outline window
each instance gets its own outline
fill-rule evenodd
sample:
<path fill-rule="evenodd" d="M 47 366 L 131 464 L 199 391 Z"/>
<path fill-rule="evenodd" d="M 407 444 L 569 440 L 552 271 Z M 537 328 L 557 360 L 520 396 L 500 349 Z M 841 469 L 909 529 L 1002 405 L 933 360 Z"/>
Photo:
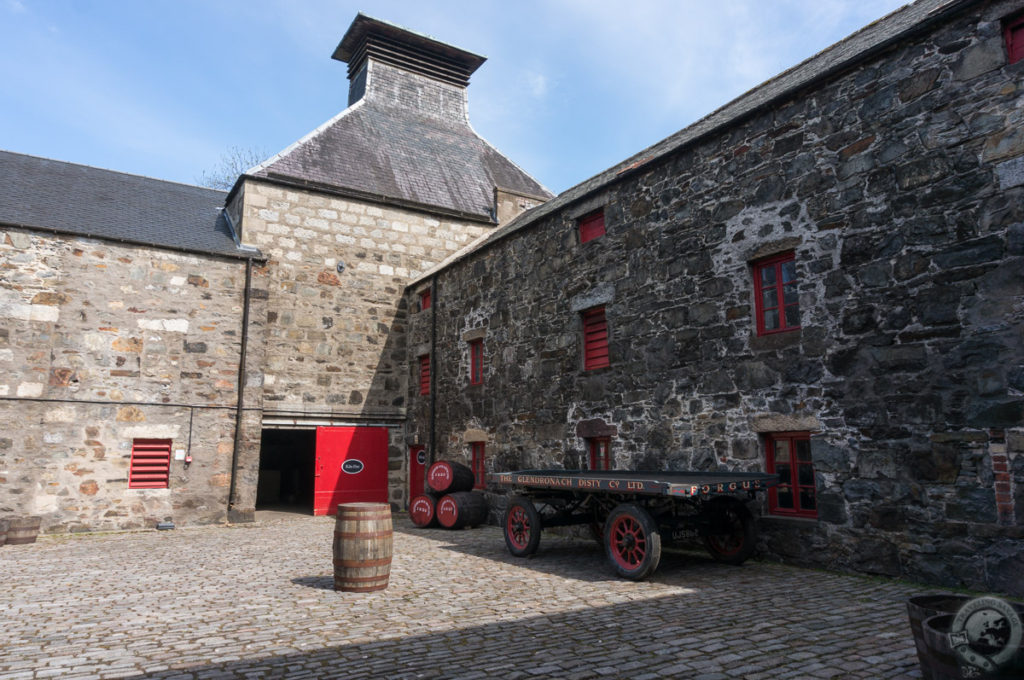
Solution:
<path fill-rule="evenodd" d="M 128 489 L 146 489 L 169 488 L 169 483 L 171 440 L 165 439 L 134 439 L 132 448 L 128 484 Z"/>
<path fill-rule="evenodd" d="M 425 311 L 431 307 L 431 292 L 429 288 L 419 293 L 420 307 L 420 311 Z"/>
<path fill-rule="evenodd" d="M 474 489 L 481 489 L 485 487 L 485 442 L 473 442 L 471 445 L 471 465 L 474 476 Z"/>
<path fill-rule="evenodd" d="M 470 354 L 470 384 L 475 385 L 482 384 L 483 358 L 483 339 L 478 339 L 469 342 Z"/>
<path fill-rule="evenodd" d="M 427 395 L 430 391 L 430 354 L 419 356 L 419 395 Z"/>
<path fill-rule="evenodd" d="M 760 335 L 788 331 L 800 328 L 797 282 L 794 254 L 791 252 L 754 263 L 755 302 L 757 334 Z"/>
<path fill-rule="evenodd" d="M 589 451 L 589 469 L 594 470 L 607 470 L 611 469 L 610 460 L 610 439 L 606 437 L 596 437 L 587 439 Z"/>
<path fill-rule="evenodd" d="M 1024 59 L 1024 14 L 1020 14 L 1009 19 L 1004 22 L 1004 36 L 1007 49 L 1008 63 L 1012 64 Z"/>
<path fill-rule="evenodd" d="M 817 517 L 815 477 L 810 451 L 809 432 L 793 432 L 789 433 L 772 433 L 766 437 L 767 472 L 780 475 L 779 486 L 769 489 L 769 510 L 770 514 L 813 518 Z"/>
<path fill-rule="evenodd" d="M 582 244 L 600 237 L 605 234 L 604 210 L 602 209 L 584 216 L 578 220 L 579 235 L 580 243 Z"/>
<path fill-rule="evenodd" d="M 582 312 L 584 347 L 584 370 L 592 370 L 610 366 L 608 343 L 608 329 L 605 314 L 605 309 L 602 305 Z"/>

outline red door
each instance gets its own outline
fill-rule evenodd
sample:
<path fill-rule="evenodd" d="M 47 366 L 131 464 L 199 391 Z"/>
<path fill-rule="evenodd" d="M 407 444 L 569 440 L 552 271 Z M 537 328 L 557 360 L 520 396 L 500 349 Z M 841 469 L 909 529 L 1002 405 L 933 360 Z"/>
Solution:
<path fill-rule="evenodd" d="M 410 446 L 409 453 L 409 503 L 414 497 L 425 494 L 425 483 L 426 455 L 424 446 L 420 445 Z"/>
<path fill-rule="evenodd" d="M 316 451 L 314 505 L 314 515 L 335 514 L 337 505 L 341 503 L 358 502 L 387 502 L 388 442 L 388 429 L 383 427 L 318 427 L 316 434 Z"/>

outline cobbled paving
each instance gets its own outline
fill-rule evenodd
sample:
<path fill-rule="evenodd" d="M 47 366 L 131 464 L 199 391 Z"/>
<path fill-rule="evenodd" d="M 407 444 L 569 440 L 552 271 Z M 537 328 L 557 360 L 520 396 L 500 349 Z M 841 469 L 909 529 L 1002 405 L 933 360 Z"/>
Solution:
<path fill-rule="evenodd" d="M 764 679 L 809 678 L 920 678 L 904 604 L 908 596 L 933 591 L 879 579 L 852 577 L 756 562 L 730 568 L 697 554 L 666 553 L 657 574 L 645 583 L 613 578 L 596 543 L 546 534 L 534 558 L 515 559 L 506 552 L 500 530 L 491 527 L 459 531 L 417 528 L 396 515 L 391 583 L 386 591 L 360 594 L 332 590 L 332 518 L 273 514 L 254 525 L 69 537 L 43 537 L 34 545 L 0 547 L 0 680 L 156 677 L 161 680 L 231 678 L 625 678 Z"/>

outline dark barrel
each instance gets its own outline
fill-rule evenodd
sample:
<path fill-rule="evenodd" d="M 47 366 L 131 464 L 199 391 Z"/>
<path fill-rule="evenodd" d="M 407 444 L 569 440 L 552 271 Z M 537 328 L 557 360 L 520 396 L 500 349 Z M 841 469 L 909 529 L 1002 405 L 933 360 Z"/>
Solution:
<path fill-rule="evenodd" d="M 950 645 L 948 636 L 955 614 L 940 614 L 926 619 L 923 624 L 923 630 L 930 676 L 934 680 L 962 680 L 958 658 Z"/>
<path fill-rule="evenodd" d="M 485 523 L 488 515 L 488 504 L 484 495 L 480 493 L 468 492 L 456 492 L 444 496 L 438 501 L 436 509 L 437 520 L 444 528 L 455 529 L 475 526 Z"/>
<path fill-rule="evenodd" d="M 451 461 L 437 461 L 429 467 L 427 474 L 427 483 L 432 490 L 440 494 L 447 494 L 457 492 L 470 491 L 474 484 L 474 476 L 472 470 L 463 464 Z"/>
<path fill-rule="evenodd" d="M 436 495 L 424 494 L 413 498 L 409 506 L 409 516 L 414 525 L 423 528 L 431 527 L 437 525 L 436 509 L 437 499 Z"/>
<path fill-rule="evenodd" d="M 393 535 L 390 504 L 386 503 L 350 503 L 338 505 L 333 545 L 334 587 L 335 591 L 358 592 L 367 592 L 387 589 L 392 558 Z"/>
<path fill-rule="evenodd" d="M 11 545 L 30 544 L 35 542 L 40 528 L 41 518 L 37 516 L 31 517 L 18 517 L 10 518 L 6 538 L 6 544 Z"/>
<path fill-rule="evenodd" d="M 918 655 L 923 678 L 929 680 L 933 678 L 931 655 L 928 649 L 924 634 L 924 621 L 929 618 L 941 614 L 954 614 L 972 598 L 948 593 L 939 594 L 915 596 L 908 599 L 907 606 L 910 625 Z"/>

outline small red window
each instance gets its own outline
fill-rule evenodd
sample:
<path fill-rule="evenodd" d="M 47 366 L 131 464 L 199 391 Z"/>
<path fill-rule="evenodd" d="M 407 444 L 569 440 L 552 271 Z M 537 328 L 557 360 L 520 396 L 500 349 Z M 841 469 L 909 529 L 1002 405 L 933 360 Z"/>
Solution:
<path fill-rule="evenodd" d="M 485 442 L 473 442 L 471 445 L 471 452 L 472 456 L 471 463 L 472 469 L 474 476 L 474 488 L 481 489 L 485 487 Z"/>
<path fill-rule="evenodd" d="M 791 252 L 755 263 L 753 268 L 754 280 L 757 335 L 761 335 L 792 330 L 800 328 L 800 320 L 795 262 L 795 255 Z"/>
<path fill-rule="evenodd" d="M 771 433 L 766 439 L 767 472 L 780 475 L 779 485 L 768 490 L 769 510 L 770 514 L 817 518 L 815 477 L 810 450 L 809 433 L 805 432 Z"/>
<path fill-rule="evenodd" d="M 171 440 L 163 439 L 134 439 L 133 444 L 130 464 L 128 488 L 133 489 L 146 489 L 169 488 L 170 455 L 171 451 Z"/>
<path fill-rule="evenodd" d="M 1012 64 L 1024 59 L 1024 14 L 1021 14 L 1005 21 L 1004 26 L 1004 36 L 1006 44 L 1008 57 L 1008 63 Z"/>
<path fill-rule="evenodd" d="M 602 209 L 589 214 L 581 218 L 578 223 L 579 227 L 579 236 L 581 244 L 595 239 L 605 234 L 605 228 L 604 211 Z"/>
<path fill-rule="evenodd" d="M 429 309 L 431 306 L 431 293 L 429 288 L 419 294 L 420 304 L 420 310 L 423 311 Z"/>
<path fill-rule="evenodd" d="M 610 462 L 610 438 L 588 438 L 589 455 L 590 470 L 607 470 L 611 469 Z"/>
<path fill-rule="evenodd" d="M 419 391 L 420 395 L 427 395 L 430 391 L 430 354 L 419 356 Z"/>
<path fill-rule="evenodd" d="M 608 328 L 605 315 L 605 309 L 602 305 L 582 312 L 584 345 L 584 370 L 592 370 L 610 366 L 608 342 Z"/>
<path fill-rule="evenodd" d="M 480 339 L 469 342 L 470 354 L 470 384 L 476 385 L 482 384 L 483 360 L 483 340 Z"/>

